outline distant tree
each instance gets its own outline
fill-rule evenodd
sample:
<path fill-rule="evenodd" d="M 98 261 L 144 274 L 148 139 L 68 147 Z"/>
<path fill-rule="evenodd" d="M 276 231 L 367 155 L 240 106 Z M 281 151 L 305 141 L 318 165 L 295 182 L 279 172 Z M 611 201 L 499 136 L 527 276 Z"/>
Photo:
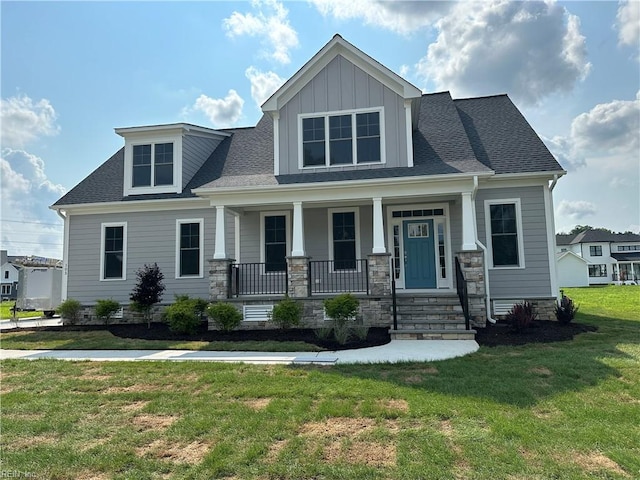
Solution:
<path fill-rule="evenodd" d="M 164 276 L 160 270 L 156 263 L 152 265 L 146 264 L 137 271 L 137 283 L 130 296 L 132 303 L 132 308 L 140 312 L 142 312 L 149 328 L 151 323 L 153 306 L 161 301 L 165 287 L 163 282 Z"/>

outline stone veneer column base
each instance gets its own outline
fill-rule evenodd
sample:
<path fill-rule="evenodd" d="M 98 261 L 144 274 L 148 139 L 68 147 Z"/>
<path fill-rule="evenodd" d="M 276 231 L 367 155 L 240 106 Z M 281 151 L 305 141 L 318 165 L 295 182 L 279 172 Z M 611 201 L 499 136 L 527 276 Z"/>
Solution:
<path fill-rule="evenodd" d="M 293 298 L 305 298 L 309 296 L 309 261 L 310 257 L 287 257 L 288 280 L 287 291 L 288 295 Z"/>
<path fill-rule="evenodd" d="M 230 259 L 213 259 L 209 260 L 210 267 L 209 272 L 209 284 L 210 300 L 215 301 L 229 299 L 229 267 L 234 261 L 234 259 Z"/>
<path fill-rule="evenodd" d="M 372 296 L 391 296 L 391 280 L 390 253 L 383 253 L 379 254 L 368 254 L 368 272 L 369 294 Z"/>
<path fill-rule="evenodd" d="M 460 263 L 461 268 L 467 284 L 467 292 L 469 296 L 469 309 L 472 320 L 475 325 L 481 327 L 485 327 L 487 318 L 486 305 L 486 289 L 484 263 L 484 253 L 480 250 L 472 251 L 459 251 L 456 255 Z"/>

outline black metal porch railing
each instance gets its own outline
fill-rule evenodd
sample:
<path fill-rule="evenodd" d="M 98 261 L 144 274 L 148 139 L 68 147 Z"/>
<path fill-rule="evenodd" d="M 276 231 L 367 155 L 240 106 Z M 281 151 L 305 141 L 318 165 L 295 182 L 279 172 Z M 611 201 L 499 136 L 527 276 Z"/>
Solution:
<path fill-rule="evenodd" d="M 368 281 L 368 263 L 367 259 L 358 259 L 349 261 L 336 261 L 326 260 L 309 262 L 309 295 L 323 293 L 340 293 L 349 292 L 354 293 L 361 292 L 368 293 L 369 288 Z"/>
<path fill-rule="evenodd" d="M 269 267 L 264 263 L 241 263 L 239 264 L 231 264 L 229 270 L 229 298 L 236 297 L 243 295 L 283 295 L 287 292 L 288 278 L 288 273 L 286 269 L 282 271 L 269 271 Z"/>
<path fill-rule="evenodd" d="M 456 285 L 457 294 L 460 301 L 465 319 L 465 326 L 466 330 L 470 330 L 470 324 L 469 301 L 467 289 L 467 284 L 462 271 L 458 257 L 455 257 Z"/>

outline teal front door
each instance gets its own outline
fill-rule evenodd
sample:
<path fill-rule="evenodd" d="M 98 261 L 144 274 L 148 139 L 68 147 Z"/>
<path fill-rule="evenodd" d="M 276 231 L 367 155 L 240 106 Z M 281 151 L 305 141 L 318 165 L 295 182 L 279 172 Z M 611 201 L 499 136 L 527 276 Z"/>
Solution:
<path fill-rule="evenodd" d="M 408 220 L 403 222 L 404 265 L 405 279 L 405 288 L 410 289 L 436 288 L 435 247 L 434 237 L 433 220 Z"/>

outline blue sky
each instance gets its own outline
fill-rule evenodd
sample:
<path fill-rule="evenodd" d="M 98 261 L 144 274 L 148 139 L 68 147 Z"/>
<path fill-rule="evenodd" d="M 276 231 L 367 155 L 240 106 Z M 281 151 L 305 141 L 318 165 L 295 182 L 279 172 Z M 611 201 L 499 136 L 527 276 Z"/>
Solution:
<path fill-rule="evenodd" d="M 455 98 L 508 93 L 569 174 L 559 181 L 554 192 L 557 231 L 566 231 L 580 223 L 622 231 L 640 231 L 640 2 L 381 2 L 326 0 L 283 2 L 268 0 L 245 2 L 1 2 L 1 8 L 2 194 L 1 248 L 15 255 L 29 254 L 62 257 L 62 222 L 48 207 L 124 145 L 113 128 L 183 121 L 216 128 L 254 125 L 262 114 L 258 105 L 317 52 L 336 33 L 427 92 L 449 90 Z"/>

